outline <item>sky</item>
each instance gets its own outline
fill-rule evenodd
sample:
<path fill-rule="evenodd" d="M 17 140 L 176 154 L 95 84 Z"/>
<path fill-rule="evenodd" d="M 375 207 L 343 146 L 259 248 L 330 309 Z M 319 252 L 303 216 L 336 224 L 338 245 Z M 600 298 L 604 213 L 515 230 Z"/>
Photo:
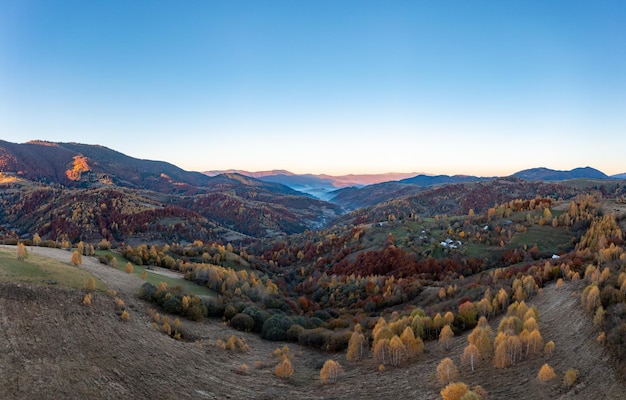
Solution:
<path fill-rule="evenodd" d="M 590 165 L 610 175 L 626 172 L 626 1 L 443 1 L 292 0 L 288 1 L 138 0 L 1 0 L 0 5 L 0 139 L 20 143 L 34 140 L 99 144 L 138 158 L 167 161 L 189 171 L 239 169 L 253 171 L 284 169 L 297 173 L 325 173 L 330 174 L 408 172 L 489 176 L 508 175 L 526 168 L 541 167 L 564 170 Z"/>

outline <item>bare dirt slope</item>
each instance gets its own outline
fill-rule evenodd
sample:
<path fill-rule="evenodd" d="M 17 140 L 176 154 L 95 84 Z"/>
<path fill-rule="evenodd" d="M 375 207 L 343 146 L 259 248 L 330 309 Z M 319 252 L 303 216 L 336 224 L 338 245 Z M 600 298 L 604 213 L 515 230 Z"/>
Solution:
<path fill-rule="evenodd" d="M 0 284 L 0 397 L 20 399 L 43 398 L 94 399 L 141 398 L 184 399 L 264 399 L 371 398 L 394 397 L 424 399 L 438 398 L 441 387 L 435 376 L 436 364 L 447 355 L 458 364 L 461 352 L 467 342 L 466 335 L 455 338 L 451 351 L 442 350 L 437 343 L 427 342 L 426 353 L 416 362 L 400 368 L 389 367 L 383 372 L 377 371 L 377 366 L 370 358 L 356 365 L 345 362 L 345 354 L 327 354 L 288 343 L 295 355 L 293 362 L 295 373 L 290 381 L 279 380 L 273 374 L 276 363 L 271 354 L 280 343 L 263 341 L 257 335 L 235 332 L 215 319 L 198 323 L 184 322 L 184 329 L 195 337 L 210 340 L 236 335 L 244 337 L 250 348 L 249 353 L 234 353 L 198 343 L 174 340 L 153 329 L 144 309 L 150 306 L 135 297 L 142 280 L 84 257 L 83 266 L 106 283 L 127 303 L 132 321 L 124 322 L 116 315 L 112 297 L 97 293 L 90 308 L 82 305 L 83 292 L 52 287 Z M 551 286 L 533 300 L 541 313 L 540 328 L 545 340 L 555 340 L 556 351 L 550 359 L 538 358 L 524 361 L 512 368 L 496 369 L 490 365 L 479 366 L 475 373 L 462 371 L 459 379 L 471 385 L 481 384 L 490 394 L 489 399 L 580 399 L 599 398 L 626 399 L 626 385 L 614 368 L 608 355 L 596 341 L 596 335 L 588 316 L 582 314 L 578 298 L 573 296 L 576 287 L 555 288 Z M 344 365 L 345 372 L 336 385 L 323 385 L 317 377 L 322 364 L 330 356 Z M 580 381 L 574 388 L 565 391 L 560 382 L 566 368 L 580 369 Z M 551 383 L 541 384 L 535 378 L 543 362 L 549 362 L 559 377 Z M 64 260 L 69 260 L 68 251 L 36 248 L 32 250 Z M 244 375 L 235 371 L 244 363 L 250 368 Z"/>

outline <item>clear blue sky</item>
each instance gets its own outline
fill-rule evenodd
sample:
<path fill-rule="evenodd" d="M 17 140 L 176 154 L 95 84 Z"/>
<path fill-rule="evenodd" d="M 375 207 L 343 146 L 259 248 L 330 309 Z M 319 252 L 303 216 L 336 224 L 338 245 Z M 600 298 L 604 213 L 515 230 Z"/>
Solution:
<path fill-rule="evenodd" d="M 610 174 L 626 172 L 626 1 L 304 1 L 264 1 L 2 0 L 0 4 L 0 138 L 18 143 L 34 139 L 100 144 L 139 158 L 164 160 L 189 170 L 237 169 L 260 170 L 283 168 L 301 173 L 371 173 L 397 171 L 457 174 L 504 175 L 535 166 L 563 169 L 589 165 Z"/>

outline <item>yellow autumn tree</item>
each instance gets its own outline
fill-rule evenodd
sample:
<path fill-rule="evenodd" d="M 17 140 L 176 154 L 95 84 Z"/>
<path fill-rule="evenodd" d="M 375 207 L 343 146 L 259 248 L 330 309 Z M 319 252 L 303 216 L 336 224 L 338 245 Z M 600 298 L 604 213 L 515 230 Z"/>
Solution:
<path fill-rule="evenodd" d="M 160 282 L 159 282 L 157 286 L 157 290 L 156 294 L 159 294 L 164 291 L 167 290 L 167 283 L 162 281 Z"/>
<path fill-rule="evenodd" d="M 579 372 L 579 370 L 572 368 L 571 368 L 566 371 L 564 375 L 563 382 L 564 386 L 568 388 L 572 387 L 576 382 L 578 378 Z"/>
<path fill-rule="evenodd" d="M 543 364 L 538 373 L 537 378 L 538 380 L 542 382 L 546 382 L 555 378 L 557 376 L 556 375 L 553 369 L 546 363 L 544 364 Z"/>
<path fill-rule="evenodd" d="M 528 349 L 530 354 L 535 355 L 540 353 L 542 348 L 544 347 L 544 342 L 539 330 L 534 330 L 530 332 L 529 337 L 529 342 Z"/>
<path fill-rule="evenodd" d="M 275 371 L 275 375 L 280 378 L 286 379 L 290 378 L 293 374 L 293 368 L 291 363 L 289 359 L 286 355 L 283 355 L 282 360 L 276 368 Z"/>
<path fill-rule="evenodd" d="M 28 254 L 26 248 L 24 244 L 20 242 L 17 246 L 17 259 L 20 261 L 24 261 L 28 256 Z"/>
<path fill-rule="evenodd" d="M 532 332 L 534 330 L 538 330 L 538 325 L 534 317 L 529 317 L 524 321 L 523 328 L 527 330 L 528 332 Z"/>
<path fill-rule="evenodd" d="M 465 348 L 461 357 L 461 361 L 462 365 L 469 365 L 473 373 L 475 369 L 475 365 L 479 362 L 480 358 L 480 353 L 477 347 L 470 343 Z"/>
<path fill-rule="evenodd" d="M 447 311 L 442 318 L 442 324 L 447 325 L 451 325 L 453 324 L 455 319 L 454 315 L 451 311 Z"/>
<path fill-rule="evenodd" d="M 549 357 L 551 356 L 554 350 L 555 346 L 555 345 L 554 341 L 550 341 L 544 345 L 544 354 Z"/>
<path fill-rule="evenodd" d="M 354 331 L 352 334 L 348 343 L 348 349 L 346 355 L 346 359 L 349 361 L 360 361 L 363 357 L 365 346 L 365 339 L 364 335 L 360 332 Z"/>
<path fill-rule="evenodd" d="M 130 262 L 126 262 L 128 263 L 125 266 L 125 272 L 129 274 L 131 274 L 133 271 L 133 267 L 131 263 Z"/>
<path fill-rule="evenodd" d="M 335 383 L 339 374 L 341 373 L 342 369 L 339 363 L 329 358 L 324 364 L 320 372 L 320 380 L 325 383 Z"/>
<path fill-rule="evenodd" d="M 439 337 L 439 342 L 443 345 L 446 350 L 449 350 L 450 344 L 454 335 L 453 331 L 449 325 L 445 325 L 441 330 Z"/>
<path fill-rule="evenodd" d="M 490 358 L 493 353 L 492 333 L 490 328 L 488 325 L 482 326 L 480 324 L 472 331 L 468 337 L 469 342 L 477 347 L 483 359 Z"/>
<path fill-rule="evenodd" d="M 494 357 L 493 361 L 496 368 L 502 368 L 506 367 L 510 365 L 510 351 L 508 337 L 505 333 L 499 332 L 495 339 L 494 344 Z"/>
<path fill-rule="evenodd" d="M 381 339 L 376 342 L 373 349 L 374 358 L 379 364 L 385 365 L 390 362 L 389 357 L 389 339 Z"/>
<path fill-rule="evenodd" d="M 437 373 L 439 380 L 442 384 L 447 384 L 456 380 L 458 376 L 458 370 L 452 359 L 446 357 L 438 364 L 437 369 Z"/>
<path fill-rule="evenodd" d="M 447 385 L 444 389 L 442 389 L 440 393 L 442 397 L 442 400 L 459 400 L 469 391 L 468 387 L 465 383 L 459 382 L 454 382 L 456 383 L 451 383 Z"/>
<path fill-rule="evenodd" d="M 498 293 L 496 298 L 497 302 L 500 306 L 503 312 L 506 307 L 507 309 L 509 298 L 508 293 L 502 288 L 501 288 Z"/>
<path fill-rule="evenodd" d="M 90 292 L 94 291 L 96 288 L 96 282 L 94 278 L 92 277 L 90 277 L 87 282 L 84 289 Z"/>
<path fill-rule="evenodd" d="M 76 266 L 80 266 L 82 263 L 82 256 L 80 252 L 78 251 L 74 251 L 71 257 L 70 263 Z"/>
<path fill-rule="evenodd" d="M 406 348 L 401 339 L 395 334 L 389 342 L 389 360 L 391 365 L 395 366 L 399 366 L 405 358 L 407 353 Z"/>
<path fill-rule="evenodd" d="M 408 359 L 413 359 L 417 357 L 424 352 L 424 346 L 423 342 L 420 337 L 415 337 L 413 330 L 409 325 L 404 330 L 400 338 L 406 349 Z"/>

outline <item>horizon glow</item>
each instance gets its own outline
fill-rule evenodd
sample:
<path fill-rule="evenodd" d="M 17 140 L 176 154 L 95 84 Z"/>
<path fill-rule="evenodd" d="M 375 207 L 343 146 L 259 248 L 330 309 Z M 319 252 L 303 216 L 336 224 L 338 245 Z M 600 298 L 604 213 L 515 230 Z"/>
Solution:
<path fill-rule="evenodd" d="M 137 158 L 167 161 L 189 171 L 238 169 L 252 171 L 283 169 L 293 172 L 336 175 L 405 172 L 454 175 L 503 176 L 536 166 L 560 170 L 590 166 L 611 175 L 626 172 L 623 151 L 626 147 L 626 52 L 621 51 L 626 33 L 626 3 L 615 1 L 596 3 L 555 1 L 547 4 L 484 2 L 345 1 L 293 2 L 196 2 L 144 1 L 122 2 L 68 0 L 63 2 L 7 0 L 0 8 L 0 139 L 18 143 L 37 140 L 99 144 Z"/>

